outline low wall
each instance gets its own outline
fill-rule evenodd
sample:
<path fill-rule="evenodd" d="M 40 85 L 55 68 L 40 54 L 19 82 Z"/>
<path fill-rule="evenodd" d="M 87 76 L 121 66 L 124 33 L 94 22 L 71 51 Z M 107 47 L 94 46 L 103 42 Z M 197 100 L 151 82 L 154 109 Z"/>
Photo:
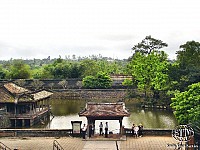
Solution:
<path fill-rule="evenodd" d="M 72 133 L 72 129 L 0 129 L 0 137 L 60 137 L 73 136 Z M 143 134 L 144 136 L 149 135 L 154 136 L 158 135 L 171 136 L 172 130 L 156 129 L 145 129 L 143 132 Z M 124 133 L 128 136 L 132 136 L 132 132 L 131 129 L 128 129 L 126 127 Z"/>
<path fill-rule="evenodd" d="M 53 99 L 85 99 L 103 99 L 114 99 L 118 100 L 123 99 L 125 98 L 127 93 L 125 89 L 69 89 L 71 90 L 65 89 L 67 90 L 58 90 L 54 91 L 54 94 L 50 97 Z"/>
<path fill-rule="evenodd" d="M 172 136 L 172 130 L 168 129 L 144 129 L 143 132 L 144 137 L 146 135 L 150 135 L 151 136 L 156 135 L 163 136 L 161 135 L 168 136 Z M 126 128 L 125 127 L 124 132 L 127 136 L 132 136 L 132 129 L 128 128 Z"/>
<path fill-rule="evenodd" d="M 72 135 L 72 129 L 0 129 L 0 137 L 65 137 L 71 135 Z"/>

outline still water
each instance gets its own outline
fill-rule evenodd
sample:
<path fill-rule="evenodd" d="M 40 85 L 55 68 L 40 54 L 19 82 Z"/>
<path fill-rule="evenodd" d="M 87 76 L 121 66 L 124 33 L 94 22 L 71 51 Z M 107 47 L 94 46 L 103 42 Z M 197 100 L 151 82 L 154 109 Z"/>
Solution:
<path fill-rule="evenodd" d="M 147 109 L 143 109 L 139 107 L 137 107 L 129 102 L 126 102 L 125 105 L 131 114 L 130 117 L 124 117 L 123 120 L 123 125 L 127 128 L 131 128 L 132 124 L 138 124 L 142 123 L 144 127 L 150 129 L 154 128 L 167 129 L 173 129 L 177 124 L 177 122 L 172 112 L 171 111 L 163 110 Z M 77 100 L 51 100 L 51 106 L 52 110 L 51 111 L 54 116 L 55 117 L 50 117 L 51 121 L 47 124 L 42 126 L 44 127 L 42 128 L 59 129 L 70 129 L 72 128 L 71 121 L 82 121 L 82 123 L 87 123 L 87 121 L 86 117 L 79 117 L 78 114 L 85 106 L 86 102 L 85 101 Z M 98 132 L 98 127 L 100 122 L 103 122 L 104 126 L 107 121 L 109 125 L 109 131 L 116 133 L 120 132 L 119 131 L 119 121 L 115 120 L 97 120 L 95 123 L 95 131 Z"/>

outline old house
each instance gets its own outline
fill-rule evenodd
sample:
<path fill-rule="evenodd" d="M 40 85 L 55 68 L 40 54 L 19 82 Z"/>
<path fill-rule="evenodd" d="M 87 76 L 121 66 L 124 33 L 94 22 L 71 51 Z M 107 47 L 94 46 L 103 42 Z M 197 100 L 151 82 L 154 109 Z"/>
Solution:
<path fill-rule="evenodd" d="M 46 90 L 44 90 L 34 91 L 34 92 L 22 87 L 15 85 L 17 84 L 11 83 L 6 83 L 0 87 L 0 109 L 4 110 L 10 120 L 11 124 L 11 127 L 29 127 L 41 122 L 45 121 L 48 117 L 50 112 L 49 98 L 53 93 Z"/>

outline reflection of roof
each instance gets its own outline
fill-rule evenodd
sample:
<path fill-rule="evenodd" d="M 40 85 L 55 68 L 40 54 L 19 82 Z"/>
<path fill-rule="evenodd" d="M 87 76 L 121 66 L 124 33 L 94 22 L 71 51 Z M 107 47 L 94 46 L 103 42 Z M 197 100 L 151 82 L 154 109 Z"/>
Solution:
<path fill-rule="evenodd" d="M 86 108 L 78 114 L 80 115 L 78 116 L 95 117 L 119 117 L 130 116 L 130 113 L 126 110 L 125 105 L 123 102 L 113 103 L 96 103 L 90 102 L 86 104 Z"/>
<path fill-rule="evenodd" d="M 32 92 L 29 90 L 25 88 L 18 86 L 13 83 L 6 83 L 8 84 L 4 84 L 4 86 L 0 88 L 0 103 L 11 103 L 28 102 L 36 102 L 36 101 L 50 97 L 53 93 L 45 90 L 43 90 Z"/>

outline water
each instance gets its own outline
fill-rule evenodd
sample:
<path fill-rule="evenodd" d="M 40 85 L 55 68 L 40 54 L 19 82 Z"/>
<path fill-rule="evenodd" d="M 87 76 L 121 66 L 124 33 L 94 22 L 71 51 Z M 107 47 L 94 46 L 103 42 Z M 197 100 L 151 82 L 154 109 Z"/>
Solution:
<path fill-rule="evenodd" d="M 137 107 L 129 102 L 126 102 L 126 106 L 131 114 L 130 117 L 124 117 L 123 120 L 123 125 L 127 128 L 131 128 L 132 124 L 137 124 L 142 123 L 144 127 L 144 128 L 153 129 L 157 128 L 162 129 L 174 129 L 174 128 L 177 124 L 177 122 L 172 112 L 171 111 L 163 110 L 154 110 L 156 109 L 150 110 L 144 109 Z M 87 123 L 87 121 L 86 117 L 79 117 L 78 114 L 85 106 L 86 101 L 76 100 L 51 100 L 52 114 L 55 116 L 52 120 L 52 116 L 50 117 L 51 121 L 47 124 L 44 126 L 40 126 L 41 128 L 60 129 L 70 129 L 72 128 L 71 121 L 82 121 L 82 123 Z M 115 133 L 119 133 L 119 121 L 117 120 L 97 120 L 95 123 L 95 131 L 98 132 L 98 127 L 101 121 L 105 126 L 105 122 L 108 122 L 109 126 L 109 131 L 111 131 Z"/>

